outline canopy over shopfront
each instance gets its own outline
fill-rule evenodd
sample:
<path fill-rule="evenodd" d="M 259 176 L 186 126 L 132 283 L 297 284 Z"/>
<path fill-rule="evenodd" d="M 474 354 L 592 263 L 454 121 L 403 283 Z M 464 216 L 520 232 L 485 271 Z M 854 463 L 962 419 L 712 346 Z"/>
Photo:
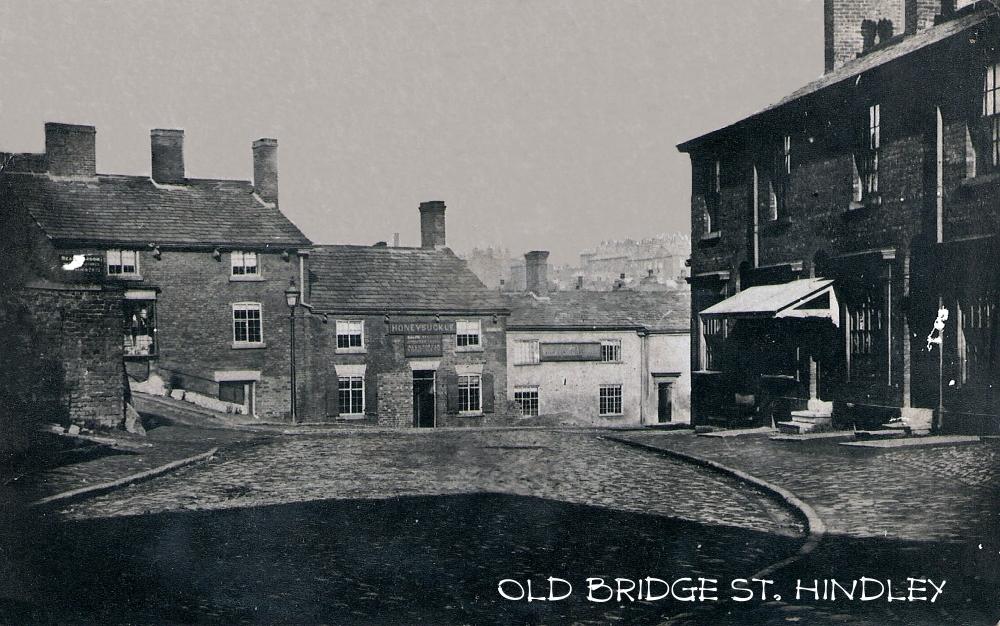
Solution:
<path fill-rule="evenodd" d="M 748 288 L 702 311 L 700 315 L 707 318 L 763 319 L 784 318 L 806 318 L 829 319 L 836 327 L 840 326 L 840 310 L 833 286 L 834 281 L 827 279 L 811 278 L 797 280 L 775 285 L 762 285 Z"/>

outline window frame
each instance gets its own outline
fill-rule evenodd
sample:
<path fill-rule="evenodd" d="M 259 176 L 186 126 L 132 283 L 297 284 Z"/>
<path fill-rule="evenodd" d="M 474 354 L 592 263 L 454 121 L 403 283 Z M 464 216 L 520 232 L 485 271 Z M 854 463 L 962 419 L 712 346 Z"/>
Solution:
<path fill-rule="evenodd" d="M 234 348 L 261 347 L 265 346 L 263 327 L 263 307 L 261 302 L 238 302 L 231 304 L 231 314 L 232 344 Z M 249 314 L 252 310 L 257 313 L 258 331 L 259 338 L 256 341 L 250 340 L 250 326 L 251 318 Z M 237 311 L 245 311 L 249 315 L 245 319 L 246 328 L 245 329 L 246 339 L 238 339 L 238 326 L 240 321 L 237 317 Z"/>
<path fill-rule="evenodd" d="M 133 279 L 141 279 L 140 268 L 140 254 L 138 250 L 130 249 L 109 249 L 105 251 L 105 274 L 110 278 Z M 133 271 L 125 271 L 125 264 L 124 257 L 125 253 L 129 253 L 133 255 Z M 117 263 L 112 265 L 112 256 L 117 255 Z M 121 268 L 116 271 L 112 271 L 112 267 L 116 267 Z"/>
<path fill-rule="evenodd" d="M 482 320 L 456 320 L 456 327 L 455 336 L 456 342 L 456 351 L 480 351 L 483 349 L 482 344 Z M 467 332 L 474 324 L 475 332 Z M 476 340 L 471 341 L 472 337 Z"/>
<path fill-rule="evenodd" d="M 365 330 L 365 320 L 339 319 L 335 321 L 335 352 L 340 353 L 363 353 L 366 351 Z M 352 326 L 357 325 L 358 329 L 355 333 L 353 329 L 349 332 L 341 332 L 342 327 Z M 347 345 L 341 347 L 341 337 L 347 337 Z M 358 345 L 351 345 L 353 337 L 357 337 Z"/>
<path fill-rule="evenodd" d="M 537 339 L 515 339 L 514 344 L 513 366 L 536 365 L 540 363 L 540 341 Z M 527 344 L 527 349 L 528 357 L 526 361 L 519 358 L 519 346 Z"/>
<path fill-rule="evenodd" d="M 482 395 L 483 391 L 482 374 L 475 373 L 457 374 L 457 397 L 458 411 L 459 415 L 479 415 L 483 413 L 483 406 Z M 473 406 L 473 397 L 472 392 L 474 388 L 476 392 L 475 399 L 475 406 Z M 463 390 L 466 394 L 463 403 Z M 463 406 L 468 406 L 468 408 L 463 408 Z"/>
<path fill-rule="evenodd" d="M 262 280 L 260 262 L 261 256 L 255 251 L 234 250 L 230 252 L 230 275 L 229 277 L 231 281 L 257 281 Z M 253 260 L 253 266 L 247 265 L 247 256 L 252 254 Z M 252 273 L 246 270 L 252 266 Z"/>
<path fill-rule="evenodd" d="M 522 417 L 537 417 L 540 413 L 540 388 L 536 385 L 523 386 L 515 387 L 514 392 L 514 402 L 521 406 Z M 533 403 L 533 412 L 529 412 L 525 410 L 525 402 Z M 525 394 L 533 394 L 534 398 L 519 398 L 518 396 Z"/>
<path fill-rule="evenodd" d="M 605 339 L 601 341 L 601 363 L 622 363 L 622 348 L 620 339 Z M 612 356 L 617 358 L 608 358 Z"/>
<path fill-rule="evenodd" d="M 366 401 L 365 376 L 338 376 L 338 414 L 342 417 L 364 417 L 366 410 Z M 344 402 L 344 395 L 345 391 L 347 395 L 347 403 Z M 360 408 L 358 405 L 357 399 L 360 399 Z M 347 388 L 343 388 L 346 382 Z"/>
<path fill-rule="evenodd" d="M 869 294 L 846 304 L 848 320 L 848 339 L 849 359 L 848 376 L 850 381 L 878 381 L 883 379 L 885 354 L 884 337 L 886 321 L 880 299 Z"/>
<path fill-rule="evenodd" d="M 599 388 L 599 416 L 605 417 L 624 416 L 623 385 L 619 383 L 614 384 L 601 384 Z M 613 411 L 616 407 L 618 412 Z M 615 392 L 610 395 L 609 392 Z M 614 404 L 617 403 L 617 408 Z"/>
<path fill-rule="evenodd" d="M 857 150 L 854 157 L 853 201 L 871 206 L 881 204 L 881 146 L 881 103 L 877 101 L 869 101 L 865 106 L 862 127 L 859 131 L 859 141 Z"/>

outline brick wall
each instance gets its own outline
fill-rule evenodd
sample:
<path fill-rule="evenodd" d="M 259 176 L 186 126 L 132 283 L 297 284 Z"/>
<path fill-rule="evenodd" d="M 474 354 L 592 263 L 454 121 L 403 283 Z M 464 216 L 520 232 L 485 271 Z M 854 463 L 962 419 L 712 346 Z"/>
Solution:
<path fill-rule="evenodd" d="M 825 67 L 828 72 L 856 58 L 862 50 L 861 24 L 863 20 L 872 20 L 876 22 L 882 19 L 892 20 L 895 33 L 903 33 L 906 23 L 906 4 L 914 0 L 824 0 Z"/>

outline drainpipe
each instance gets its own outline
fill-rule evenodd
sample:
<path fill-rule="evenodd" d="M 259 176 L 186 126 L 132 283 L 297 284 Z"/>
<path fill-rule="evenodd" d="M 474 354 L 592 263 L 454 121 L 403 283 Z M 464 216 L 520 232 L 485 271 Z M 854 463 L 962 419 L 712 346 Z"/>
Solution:
<path fill-rule="evenodd" d="M 641 380 L 640 391 L 641 395 L 640 404 L 640 425 L 645 425 L 646 421 L 646 409 L 648 401 L 649 387 L 648 335 L 645 331 L 641 330 L 637 333 L 640 340 L 640 372 Z"/>

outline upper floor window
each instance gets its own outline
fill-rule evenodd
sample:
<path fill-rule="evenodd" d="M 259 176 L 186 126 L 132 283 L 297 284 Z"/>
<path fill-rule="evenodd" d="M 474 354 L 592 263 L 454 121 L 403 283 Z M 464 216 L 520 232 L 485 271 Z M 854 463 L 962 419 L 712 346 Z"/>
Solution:
<path fill-rule="evenodd" d="M 770 184 L 768 201 L 770 213 L 770 219 L 774 221 L 786 215 L 786 194 L 791 172 L 791 135 L 783 135 L 774 155 L 773 172 Z"/>
<path fill-rule="evenodd" d="M 263 344 L 262 327 L 262 312 L 260 303 L 237 303 L 232 305 L 233 317 L 233 337 L 234 345 Z"/>
<path fill-rule="evenodd" d="M 477 320 L 472 321 L 460 320 L 456 322 L 456 345 L 460 348 L 475 348 L 481 346 L 481 322 Z"/>
<path fill-rule="evenodd" d="M 106 252 L 106 261 L 107 273 L 109 276 L 128 277 L 137 277 L 139 274 L 139 256 L 137 251 L 133 250 L 123 250 L 113 249 Z"/>
<path fill-rule="evenodd" d="M 983 81 L 981 122 L 977 133 L 978 139 L 976 148 L 978 153 L 976 161 L 979 171 L 992 171 L 1000 167 L 1000 64 L 992 64 L 986 67 Z"/>
<path fill-rule="evenodd" d="M 707 163 L 705 191 L 705 233 L 712 233 L 720 231 L 721 195 L 721 162 L 717 159 Z"/>
<path fill-rule="evenodd" d="M 231 275 L 234 277 L 255 277 L 259 275 L 257 252 L 232 251 L 231 254 Z"/>
<path fill-rule="evenodd" d="M 880 103 L 868 105 L 863 123 L 863 130 L 858 153 L 855 158 L 855 178 L 854 201 L 861 202 L 878 202 L 880 189 L 879 182 L 880 152 L 881 145 L 880 116 Z"/>
<path fill-rule="evenodd" d="M 620 340 L 606 340 L 601 342 L 601 348 L 602 362 L 621 362 L 621 344 Z"/>
<path fill-rule="evenodd" d="M 513 361 L 514 365 L 521 365 L 536 364 L 540 362 L 539 340 L 519 340 L 514 342 L 514 350 Z"/>
<path fill-rule="evenodd" d="M 364 322 L 360 320 L 336 320 L 336 330 L 337 350 L 342 351 L 354 349 L 361 350 L 364 346 Z"/>

